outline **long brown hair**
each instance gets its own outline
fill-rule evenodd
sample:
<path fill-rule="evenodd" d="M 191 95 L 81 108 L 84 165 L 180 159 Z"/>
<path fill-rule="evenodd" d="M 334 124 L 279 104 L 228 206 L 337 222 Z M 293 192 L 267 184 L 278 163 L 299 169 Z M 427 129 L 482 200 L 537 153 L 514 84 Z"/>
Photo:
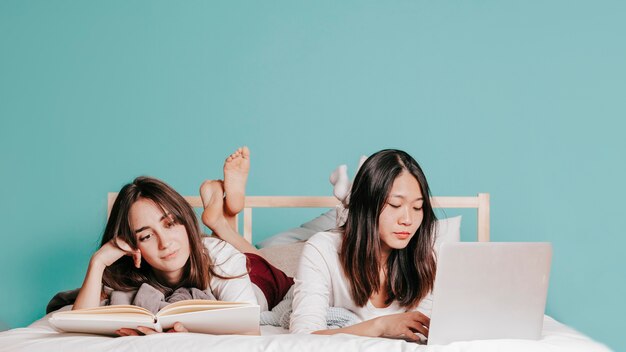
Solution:
<path fill-rule="evenodd" d="M 182 279 L 178 287 L 193 287 L 204 290 L 208 288 L 212 276 L 222 277 L 214 272 L 212 263 L 207 250 L 202 242 L 203 235 L 200 229 L 198 221 L 193 209 L 183 197 L 167 184 L 155 178 L 142 176 L 136 178 L 133 182 L 126 185 L 121 189 L 113 205 L 102 239 L 101 246 L 105 244 L 116 236 L 127 242 L 134 249 L 138 248 L 136 237 L 130 226 L 129 213 L 132 205 L 140 199 L 148 199 L 152 201 L 162 209 L 164 214 L 169 212 L 176 223 L 184 226 L 188 236 L 190 248 L 190 256 L 184 267 Z M 177 287 L 168 287 L 159 281 L 150 265 L 142 259 L 141 268 L 136 268 L 131 257 L 124 256 L 105 269 L 102 282 L 115 290 L 130 291 L 139 288 L 143 283 L 147 283 L 164 292 Z"/>
<path fill-rule="evenodd" d="M 412 308 L 418 305 L 420 300 L 432 290 L 436 268 L 433 250 L 436 219 L 430 200 L 430 190 L 424 174 L 418 163 L 404 151 L 388 149 L 375 153 L 366 160 L 355 177 L 351 191 L 346 223 L 340 228 L 344 235 L 339 254 L 340 263 L 350 285 L 352 298 L 357 305 L 364 306 L 372 295 L 381 289 L 380 268 L 387 267 L 387 278 L 385 289 L 388 294 L 385 304 L 389 304 L 394 300 L 404 307 Z M 394 181 L 403 172 L 408 172 L 418 180 L 423 197 L 423 221 L 405 248 L 392 250 L 386 262 L 382 264 L 380 236 L 378 227 L 379 217 L 385 205 Z"/>

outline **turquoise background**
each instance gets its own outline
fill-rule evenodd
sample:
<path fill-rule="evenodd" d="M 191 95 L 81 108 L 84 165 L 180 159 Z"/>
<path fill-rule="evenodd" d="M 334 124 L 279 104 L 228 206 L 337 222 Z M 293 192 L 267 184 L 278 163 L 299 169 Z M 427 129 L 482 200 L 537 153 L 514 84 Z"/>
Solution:
<path fill-rule="evenodd" d="M 352 175 L 359 156 L 390 147 L 405 149 L 422 164 L 435 195 L 472 195 L 482 191 L 491 193 L 493 241 L 549 241 L 555 246 L 547 314 L 618 350 L 626 350 L 623 332 L 626 294 L 623 226 L 626 170 L 624 123 L 626 112 L 626 3 L 621 1 L 209 1 L 4 1 L 0 2 L 0 140 L 1 170 L 0 323 L 6 328 L 25 326 L 43 315 L 46 303 L 56 291 L 78 287 L 105 225 L 106 194 L 141 174 L 153 175 L 166 181 L 183 194 L 195 194 L 203 178 L 220 178 L 222 159 L 239 145 L 249 144 L 254 157 L 248 188 L 249 195 L 331 195 L 328 174 L 339 164 L 348 163 Z M 278 212 L 257 217 L 257 240 L 303 221 L 307 214 Z M 462 232 L 473 239 L 475 227 L 465 225 Z"/>

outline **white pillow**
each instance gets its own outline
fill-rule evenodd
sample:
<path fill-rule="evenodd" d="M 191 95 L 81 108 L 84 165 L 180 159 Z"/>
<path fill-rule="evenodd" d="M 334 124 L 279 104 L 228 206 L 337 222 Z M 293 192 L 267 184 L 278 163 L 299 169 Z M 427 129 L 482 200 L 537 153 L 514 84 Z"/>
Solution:
<path fill-rule="evenodd" d="M 262 256 L 272 264 L 284 272 L 289 276 L 293 277 L 296 273 L 300 257 L 305 241 L 317 232 L 328 230 L 329 229 L 322 229 L 318 231 L 313 231 L 309 228 L 296 228 L 277 234 L 262 242 L 271 244 L 260 249 Z M 442 244 L 448 242 L 460 242 L 460 235 L 461 215 L 456 217 L 441 219 L 437 220 L 436 240 L 434 245 L 435 253 L 437 253 Z M 306 223 L 310 226 L 312 222 L 319 225 L 320 217 L 325 217 L 325 221 L 329 221 L 330 217 L 334 221 L 336 211 L 333 209 Z M 324 222 L 325 226 L 330 222 Z M 298 236 L 303 239 L 295 239 Z M 300 236 L 303 234 L 309 235 L 307 236 Z"/>
<path fill-rule="evenodd" d="M 437 220 L 437 226 L 434 249 L 437 254 L 440 248 L 443 243 L 454 242 L 460 242 L 460 228 L 461 224 L 462 216 L 459 215 L 454 217 L 441 219 Z"/>

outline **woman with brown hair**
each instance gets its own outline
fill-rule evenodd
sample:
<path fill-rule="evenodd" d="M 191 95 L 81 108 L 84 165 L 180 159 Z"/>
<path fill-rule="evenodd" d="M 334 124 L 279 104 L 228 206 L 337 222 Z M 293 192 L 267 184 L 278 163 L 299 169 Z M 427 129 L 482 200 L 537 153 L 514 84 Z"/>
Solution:
<path fill-rule="evenodd" d="M 278 302 L 266 297 L 282 297 L 285 292 L 274 292 L 277 287 L 289 287 L 293 281 L 262 258 L 253 253 L 243 254 L 219 237 L 204 235 L 201 231 L 194 211 L 185 199 L 168 185 L 161 181 L 150 177 L 139 177 L 121 189 L 113 205 L 100 247 L 91 258 L 84 282 L 75 301 L 73 309 L 96 307 L 102 304 L 116 304 L 116 297 L 127 297 L 129 292 L 135 297 L 129 302 L 150 309 L 156 305 L 165 305 L 175 300 L 198 298 L 257 303 L 264 299 L 268 302 L 266 309 Z M 233 231 L 235 216 L 243 208 L 245 188 L 249 167 L 249 150 L 244 146 L 227 158 L 224 165 L 224 181 L 205 181 L 199 190 L 204 204 L 203 222 L 218 236 L 224 231 Z M 138 335 L 137 331 L 130 329 L 120 329 L 118 335 Z M 181 324 L 175 324 L 173 331 L 186 331 Z M 141 333 L 147 334 L 155 332 L 147 328 L 138 328 Z M 260 288 L 260 294 L 255 295 L 253 284 Z M 151 302 L 137 302 L 139 296 Z M 161 298 L 155 304 L 153 297 Z M 212 224 L 226 224 L 221 227 Z M 271 271 L 271 277 L 264 274 Z"/>

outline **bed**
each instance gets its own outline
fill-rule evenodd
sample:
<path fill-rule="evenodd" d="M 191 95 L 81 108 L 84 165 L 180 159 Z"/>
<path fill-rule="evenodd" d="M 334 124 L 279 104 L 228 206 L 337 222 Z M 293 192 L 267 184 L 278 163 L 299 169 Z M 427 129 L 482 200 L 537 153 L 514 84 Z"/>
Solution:
<path fill-rule="evenodd" d="M 289 334 L 283 327 L 261 326 L 261 336 L 220 336 L 200 334 L 160 334 L 148 336 L 114 338 L 94 335 L 59 333 L 48 322 L 48 314 L 27 327 L 14 329 L 0 333 L 0 351 L 107 351 L 136 351 L 140 350 L 163 351 L 183 350 L 188 351 L 204 350 L 217 351 L 322 351 L 326 350 L 349 351 L 506 351 L 610 351 L 607 347 L 546 315 L 544 321 L 542 338 L 536 341 L 524 340 L 489 340 L 458 342 L 443 346 L 429 346 L 397 339 L 371 338 L 341 334 L 329 336 Z M 241 232 L 250 243 L 253 235 L 252 218 L 254 208 L 332 208 L 328 213 L 332 214 L 339 201 L 333 197 L 247 196 L 243 215 Z M 432 197 L 435 208 L 463 208 L 476 209 L 477 221 L 477 241 L 490 241 L 490 229 L 489 224 L 490 212 L 489 195 L 483 193 L 476 196 L 462 197 Z M 278 266 L 290 275 L 295 271 L 294 264 L 298 256 L 299 242 L 270 245 L 261 249 Z M 446 236 L 452 235 L 447 240 L 459 241 L 458 227 L 448 226 L 452 228 Z M 200 197 L 185 197 L 193 207 L 202 207 Z M 109 193 L 108 198 L 109 210 L 115 198 L 116 193 Z"/>

